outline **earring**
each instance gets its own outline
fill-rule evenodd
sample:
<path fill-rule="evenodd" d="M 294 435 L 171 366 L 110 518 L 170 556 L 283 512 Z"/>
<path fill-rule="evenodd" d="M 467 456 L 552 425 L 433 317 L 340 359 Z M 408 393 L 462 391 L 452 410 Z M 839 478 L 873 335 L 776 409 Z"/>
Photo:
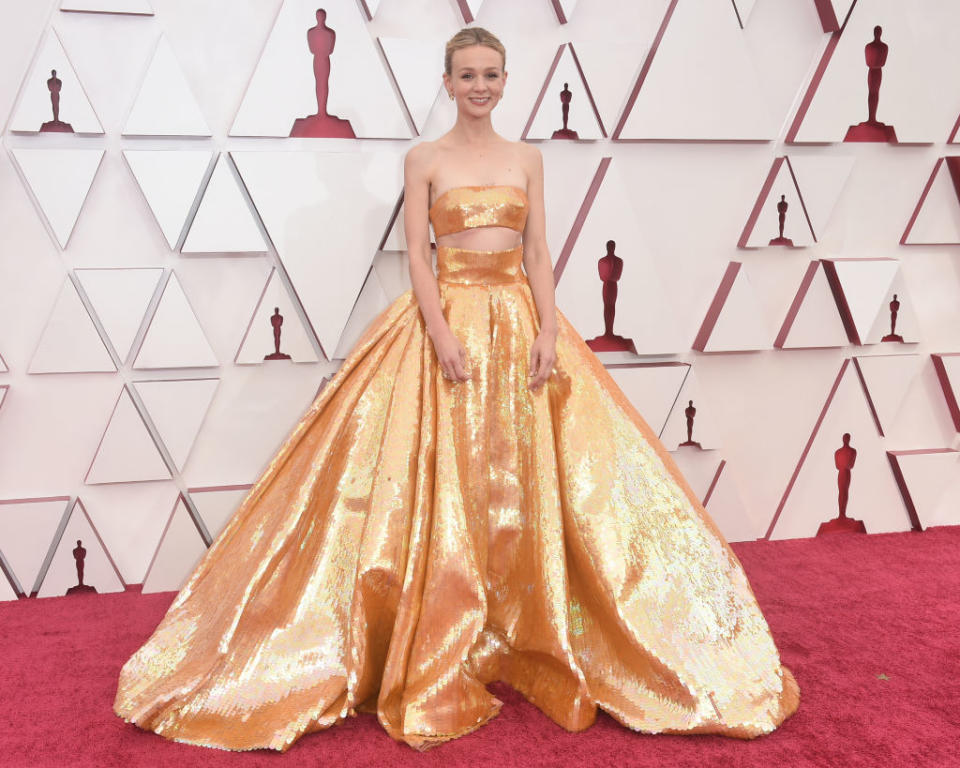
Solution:
<path fill-rule="evenodd" d="M 453 100 L 454 98 L 454 96 L 452 92 L 448 92 L 448 93 L 450 100 Z"/>

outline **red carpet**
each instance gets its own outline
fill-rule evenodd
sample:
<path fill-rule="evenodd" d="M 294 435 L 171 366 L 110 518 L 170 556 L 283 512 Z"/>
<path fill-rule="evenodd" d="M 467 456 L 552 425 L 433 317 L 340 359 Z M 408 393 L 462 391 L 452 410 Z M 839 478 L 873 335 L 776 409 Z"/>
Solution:
<path fill-rule="evenodd" d="M 360 715 L 326 731 L 305 736 L 287 753 L 231 753 L 173 743 L 124 723 L 111 710 L 118 671 L 128 656 L 145 640 L 172 600 L 173 593 L 143 596 L 136 593 L 0 602 L 0 652 L 4 661 L 0 679 L 0 766 L 16 768 L 138 766 L 387 766 L 560 765 L 737 767 L 742 766 L 911 766 L 960 766 L 960 525 L 910 533 L 735 544 L 787 664 L 796 675 L 803 694 L 799 712 L 774 733 L 749 742 L 716 737 L 644 735 L 629 731 L 602 713 L 591 730 L 577 734 L 565 733 L 505 685 L 490 686 L 505 703 L 501 715 L 478 731 L 422 754 L 389 739 L 372 715 Z"/>

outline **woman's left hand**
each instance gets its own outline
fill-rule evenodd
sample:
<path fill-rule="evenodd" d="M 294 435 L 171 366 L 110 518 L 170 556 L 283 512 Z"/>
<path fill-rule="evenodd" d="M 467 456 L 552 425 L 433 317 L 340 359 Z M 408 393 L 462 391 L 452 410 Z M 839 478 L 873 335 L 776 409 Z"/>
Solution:
<path fill-rule="evenodd" d="M 540 331 L 531 347 L 530 356 L 530 374 L 531 380 L 528 386 L 532 390 L 538 390 L 551 374 L 556 360 L 556 352 L 555 348 L 556 334 L 548 332 Z"/>

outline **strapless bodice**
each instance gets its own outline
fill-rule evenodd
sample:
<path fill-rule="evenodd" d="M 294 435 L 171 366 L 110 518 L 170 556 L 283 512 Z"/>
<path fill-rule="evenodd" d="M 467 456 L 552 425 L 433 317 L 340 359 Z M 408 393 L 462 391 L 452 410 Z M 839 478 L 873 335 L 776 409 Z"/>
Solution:
<path fill-rule="evenodd" d="M 441 193 L 430 208 L 429 216 L 437 237 L 478 227 L 501 226 L 523 232 L 528 212 L 528 201 L 525 193 L 521 188 L 507 185 L 475 185 L 454 187 Z"/>

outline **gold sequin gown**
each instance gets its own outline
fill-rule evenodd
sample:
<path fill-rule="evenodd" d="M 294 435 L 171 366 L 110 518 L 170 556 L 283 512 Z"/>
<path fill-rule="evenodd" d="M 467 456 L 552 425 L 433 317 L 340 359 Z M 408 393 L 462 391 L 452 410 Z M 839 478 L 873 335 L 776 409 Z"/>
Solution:
<path fill-rule="evenodd" d="M 233 750 L 288 749 L 298 737 L 333 725 L 358 711 L 374 712 L 389 735 L 420 749 L 466 734 L 498 714 L 501 704 L 484 683 L 506 681 L 566 730 L 580 731 L 593 724 L 598 706 L 630 729 L 651 733 L 710 733 L 750 739 L 773 730 L 800 704 L 798 686 L 780 656 L 741 565 L 657 437 L 559 310 L 555 373 L 537 393 L 528 389 L 529 350 L 538 330 L 538 312 L 521 265 L 522 249 L 483 251 L 440 246 L 437 258 L 441 302 L 448 324 L 466 347 L 473 380 L 460 383 L 443 378 L 414 294 L 408 290 L 377 317 L 296 427 L 182 588 L 153 634 L 122 668 L 114 708 L 120 717 L 172 740 Z M 528 205 L 523 189 L 499 185 L 455 188 L 442 194 L 429 211 L 436 235 L 495 224 L 523 231 Z"/>

